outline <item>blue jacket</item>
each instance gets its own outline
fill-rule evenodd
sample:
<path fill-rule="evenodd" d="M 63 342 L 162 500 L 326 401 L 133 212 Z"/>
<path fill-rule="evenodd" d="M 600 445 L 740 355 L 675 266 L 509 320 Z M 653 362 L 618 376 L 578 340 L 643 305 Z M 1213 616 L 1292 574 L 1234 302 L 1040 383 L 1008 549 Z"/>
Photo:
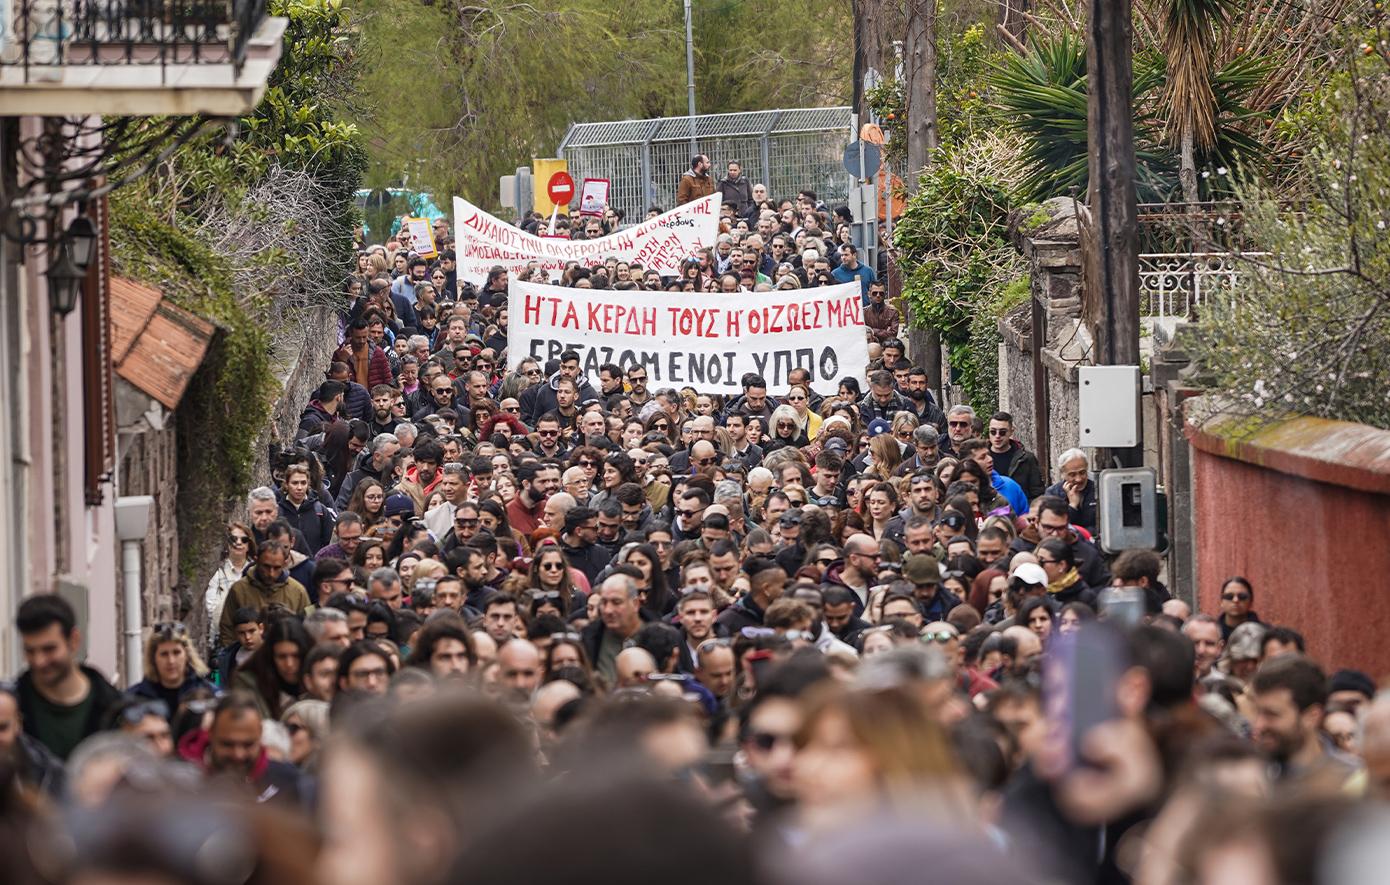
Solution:
<path fill-rule="evenodd" d="M 1019 484 L 1015 481 L 1002 475 L 996 471 L 991 471 L 991 480 L 994 488 L 1007 499 L 1016 516 L 1024 515 L 1029 511 L 1028 498 Z"/>

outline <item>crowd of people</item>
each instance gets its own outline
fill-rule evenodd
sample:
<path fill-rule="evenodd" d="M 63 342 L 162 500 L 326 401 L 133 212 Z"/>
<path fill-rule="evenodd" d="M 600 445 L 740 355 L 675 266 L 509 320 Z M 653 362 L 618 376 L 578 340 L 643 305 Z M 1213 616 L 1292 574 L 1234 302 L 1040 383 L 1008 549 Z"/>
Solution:
<path fill-rule="evenodd" d="M 435 221 L 436 259 L 420 258 L 402 237 L 361 253 L 342 309 L 341 342 L 293 437 L 272 444 L 269 485 L 251 489 L 199 610 L 148 631 L 141 681 L 122 692 L 82 661 L 83 633 L 72 607 L 53 594 L 27 598 L 15 619 L 28 668 L 0 691 L 0 867 L 12 884 L 423 885 L 541 880 L 807 883 L 851 881 L 1245 883 L 1361 882 L 1376 876 L 1377 801 L 1390 795 L 1390 708 L 1367 673 L 1322 668 L 1294 628 L 1260 621 L 1249 581 L 1227 580 L 1218 612 L 1198 613 L 1168 593 L 1156 551 L 1101 552 L 1093 469 L 1083 449 L 1067 450 L 1052 477 L 1017 439 L 1013 416 L 935 402 L 924 369 L 908 360 L 885 288 L 809 191 L 775 204 L 732 164 L 717 185 L 700 155 L 681 188 L 725 194 L 724 234 L 674 281 L 620 260 L 566 268 L 559 285 L 644 289 L 818 285 L 820 274 L 863 285 L 874 362 L 819 392 L 801 370 L 779 397 L 758 374 L 744 376 L 737 397 L 649 386 L 645 366 L 605 364 L 590 378 L 573 350 L 548 363 L 507 359 L 507 273 L 498 267 L 479 288 L 458 278 L 446 220 Z M 593 237 L 623 220 L 611 213 L 571 229 Z"/>

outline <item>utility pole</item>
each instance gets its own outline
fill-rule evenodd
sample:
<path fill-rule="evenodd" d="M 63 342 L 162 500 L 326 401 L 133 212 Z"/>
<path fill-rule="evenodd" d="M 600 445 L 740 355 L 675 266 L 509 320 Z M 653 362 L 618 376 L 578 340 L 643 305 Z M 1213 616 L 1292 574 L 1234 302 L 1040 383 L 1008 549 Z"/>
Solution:
<path fill-rule="evenodd" d="M 936 54 L 935 35 L 936 13 L 935 0 L 907 0 L 904 78 L 905 115 L 904 128 L 907 140 L 907 164 L 905 183 L 909 194 L 916 194 L 919 174 L 930 164 L 932 152 L 939 148 L 939 138 L 936 101 Z M 935 329 L 911 329 L 908 334 L 909 357 L 927 371 L 928 385 L 941 402 L 942 380 L 942 361 L 939 334 Z M 900 292 L 890 290 L 896 298 Z"/>
<path fill-rule="evenodd" d="M 688 100 L 688 112 L 690 119 L 690 152 L 692 156 L 698 153 L 698 147 L 696 133 L 696 109 L 693 52 L 693 17 L 691 0 L 684 0 Z"/>
<path fill-rule="evenodd" d="M 1083 263 L 1085 318 L 1093 333 L 1095 364 L 1139 366 L 1139 291 L 1136 165 L 1132 110 L 1132 29 L 1130 0 L 1088 0 L 1087 33 L 1089 178 L 1090 231 L 1083 231 Z M 1140 466 L 1143 452 L 1142 436 L 1133 449 L 1113 449 L 1111 453 L 1121 466 Z"/>
<path fill-rule="evenodd" d="M 851 0 L 854 27 L 853 34 L 854 55 L 852 113 L 857 114 L 861 121 L 869 121 L 870 114 L 865 97 L 865 83 L 870 69 L 883 73 L 880 69 L 884 62 L 885 30 L 886 26 L 884 4 L 883 0 Z"/>

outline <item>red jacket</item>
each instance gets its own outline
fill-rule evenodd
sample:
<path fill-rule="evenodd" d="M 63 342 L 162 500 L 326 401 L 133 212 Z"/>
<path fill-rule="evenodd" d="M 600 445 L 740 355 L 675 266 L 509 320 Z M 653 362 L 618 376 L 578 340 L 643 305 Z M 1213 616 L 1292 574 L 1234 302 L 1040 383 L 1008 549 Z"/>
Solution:
<path fill-rule="evenodd" d="M 351 379 L 366 388 L 370 392 L 373 387 L 382 384 L 392 384 L 393 378 L 390 363 L 385 352 L 369 340 L 368 375 L 366 379 L 356 377 L 356 364 L 350 343 L 344 343 L 332 357 L 332 361 L 347 363 Z"/>

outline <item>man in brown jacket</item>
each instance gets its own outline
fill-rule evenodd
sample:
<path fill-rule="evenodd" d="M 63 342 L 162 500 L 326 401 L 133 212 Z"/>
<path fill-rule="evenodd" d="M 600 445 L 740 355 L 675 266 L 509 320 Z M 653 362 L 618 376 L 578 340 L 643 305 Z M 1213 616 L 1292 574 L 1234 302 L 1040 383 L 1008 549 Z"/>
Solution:
<path fill-rule="evenodd" d="M 886 285 L 881 281 L 876 281 L 869 284 L 868 296 L 870 304 L 864 310 L 865 324 L 880 342 L 896 339 L 900 328 L 900 314 L 896 308 L 886 303 Z"/>
<path fill-rule="evenodd" d="M 711 163 L 708 157 L 702 154 L 692 156 L 691 169 L 683 174 L 678 185 L 677 205 L 683 205 L 713 193 L 715 188 L 715 183 L 710 175 Z"/>
<path fill-rule="evenodd" d="M 233 613 L 239 609 L 248 606 L 259 610 L 269 603 L 284 603 L 294 614 L 301 614 L 312 605 L 305 587 L 285 572 L 287 553 L 277 541 L 268 540 L 259 547 L 255 566 L 247 575 L 236 582 L 229 590 L 219 628 L 219 642 L 224 648 L 236 640 L 232 621 Z"/>

